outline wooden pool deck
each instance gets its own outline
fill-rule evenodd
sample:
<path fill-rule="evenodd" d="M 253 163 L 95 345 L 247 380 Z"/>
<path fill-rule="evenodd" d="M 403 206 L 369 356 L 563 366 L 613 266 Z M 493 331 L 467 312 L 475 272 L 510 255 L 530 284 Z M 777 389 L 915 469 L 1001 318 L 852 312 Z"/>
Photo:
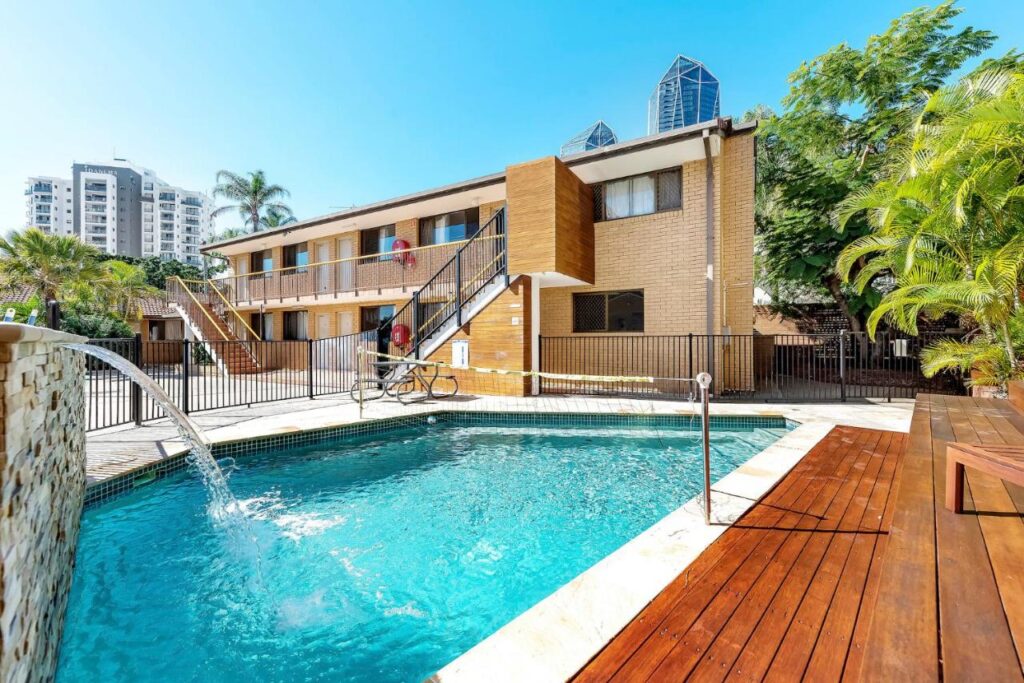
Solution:
<path fill-rule="evenodd" d="M 1024 417 L 1006 401 L 921 395 L 915 410 L 910 434 L 837 426 L 769 493 L 694 561 L 575 676 L 577 681 L 780 680 L 967 680 L 1020 681 L 1024 640 L 1024 490 L 968 469 L 964 514 L 955 515 L 944 508 L 946 442 L 1024 443 Z"/>

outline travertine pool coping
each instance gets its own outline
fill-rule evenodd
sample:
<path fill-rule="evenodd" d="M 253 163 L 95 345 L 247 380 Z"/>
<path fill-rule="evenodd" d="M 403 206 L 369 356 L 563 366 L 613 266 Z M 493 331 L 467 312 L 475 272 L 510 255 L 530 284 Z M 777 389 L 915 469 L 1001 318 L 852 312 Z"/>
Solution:
<path fill-rule="evenodd" d="M 705 525 L 701 497 L 695 497 L 484 640 L 436 673 L 430 680 L 445 683 L 486 681 L 490 683 L 521 681 L 563 681 L 573 676 L 724 531 L 782 478 L 834 425 L 822 421 L 799 426 L 712 485 L 712 525 Z"/>
<path fill-rule="evenodd" d="M 837 424 L 907 432 L 914 402 L 900 401 L 889 403 L 796 404 L 711 404 L 711 416 L 779 416 L 799 424 L 796 428 L 713 485 L 713 525 L 705 526 L 699 498 L 692 499 L 437 672 L 432 681 L 555 681 L 569 679 L 732 523 L 766 493 Z M 516 398 L 475 397 L 462 401 L 431 402 L 408 406 L 382 401 L 369 404 L 362 419 L 355 404 L 298 400 L 277 405 L 275 414 L 236 419 L 206 432 L 213 445 L 241 444 L 245 441 L 440 411 L 631 414 L 692 415 L 695 407 L 688 402 L 610 399 L 590 397 L 545 396 Z M 153 448 L 114 463 L 89 464 L 90 486 L 124 478 L 185 455 L 184 444 L 176 439 L 146 437 L 132 443 L 150 444 Z M 160 426 L 113 431 L 113 435 L 156 433 L 169 436 L 174 429 Z M 105 435 L 89 436 L 103 447 Z M 280 409 L 294 404 L 295 410 Z"/>

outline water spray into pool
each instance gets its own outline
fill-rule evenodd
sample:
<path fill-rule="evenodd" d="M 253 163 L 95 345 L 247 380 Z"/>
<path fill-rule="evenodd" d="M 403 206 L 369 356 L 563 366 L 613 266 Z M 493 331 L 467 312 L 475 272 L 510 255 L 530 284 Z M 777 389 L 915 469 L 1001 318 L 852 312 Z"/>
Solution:
<path fill-rule="evenodd" d="M 210 511 L 215 520 L 224 521 L 230 516 L 237 516 L 243 520 L 239 505 L 228 485 L 226 476 L 214 458 L 209 446 L 209 440 L 202 431 L 181 409 L 177 407 L 161 386 L 130 361 L 108 349 L 82 343 L 68 343 L 65 347 L 98 359 L 110 365 L 131 379 L 153 400 L 163 408 L 177 429 L 189 452 L 188 460 L 200 474 L 210 499 Z"/>

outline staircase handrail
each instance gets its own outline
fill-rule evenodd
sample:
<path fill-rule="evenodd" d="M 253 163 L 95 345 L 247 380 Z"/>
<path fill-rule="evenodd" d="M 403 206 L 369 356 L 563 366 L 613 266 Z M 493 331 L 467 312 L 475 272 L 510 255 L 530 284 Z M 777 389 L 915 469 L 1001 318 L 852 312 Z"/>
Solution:
<path fill-rule="evenodd" d="M 248 333 L 251 334 L 254 341 L 261 341 L 261 337 L 257 334 L 245 319 L 229 301 L 214 281 L 208 279 L 206 282 L 207 287 L 215 292 L 224 306 L 241 324 Z"/>
<path fill-rule="evenodd" d="M 187 286 L 180 276 L 170 276 L 169 280 L 176 283 L 180 288 L 188 297 L 194 305 L 195 308 L 198 308 L 218 332 L 225 341 L 230 341 L 221 327 L 212 316 L 206 307 L 202 305 L 191 290 Z M 178 301 L 179 305 L 182 304 Z"/>
<path fill-rule="evenodd" d="M 462 296 L 464 290 L 497 262 L 502 261 L 496 274 L 504 273 L 507 278 L 507 246 L 505 226 L 507 204 L 497 211 L 472 237 L 465 241 L 447 262 L 439 268 L 429 280 L 419 289 L 415 291 L 410 299 L 387 320 L 381 323 L 378 329 L 379 333 L 386 327 L 395 325 L 404 318 L 409 318 L 414 323 L 410 326 L 414 338 L 410 340 L 411 348 L 405 355 L 416 357 L 424 340 L 439 329 L 454 315 L 460 314 L 458 310 L 436 320 L 444 313 L 444 309 L 452 304 L 454 300 L 460 300 L 463 304 L 469 299 Z M 416 321 L 416 308 L 421 294 L 444 277 L 445 273 L 454 263 L 456 272 L 455 283 L 456 295 L 442 295 L 443 308 L 422 324 Z M 497 246 L 498 252 L 494 258 L 468 280 L 461 277 L 459 261 L 463 253 L 476 244 L 491 239 L 501 239 L 504 243 Z M 494 236 L 485 234 L 493 227 L 495 232 Z M 472 298 L 481 288 L 477 288 L 468 298 Z M 423 331 L 432 324 L 432 328 L 423 334 Z"/>

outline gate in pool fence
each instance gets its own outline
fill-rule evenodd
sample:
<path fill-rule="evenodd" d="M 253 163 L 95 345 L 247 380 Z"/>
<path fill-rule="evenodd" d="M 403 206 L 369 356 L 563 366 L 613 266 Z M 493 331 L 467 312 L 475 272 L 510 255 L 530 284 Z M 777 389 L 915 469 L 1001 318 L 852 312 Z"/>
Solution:
<path fill-rule="evenodd" d="M 913 337 L 891 332 L 879 332 L 873 340 L 865 333 L 760 335 L 694 335 L 650 336 L 630 335 L 542 337 L 540 341 L 541 371 L 560 374 L 652 377 L 654 381 L 625 384 L 542 378 L 540 384 L 542 394 L 623 395 L 672 398 L 690 398 L 691 386 L 684 379 L 702 372 L 711 373 L 713 400 L 784 402 L 911 398 L 922 392 L 961 395 L 966 393 L 963 377 L 946 373 L 927 379 L 921 371 L 920 352 L 928 344 L 954 335 L 930 334 Z"/>
<path fill-rule="evenodd" d="M 177 406 L 187 413 L 295 398 L 308 398 L 349 392 L 357 375 L 356 362 L 366 363 L 369 356 L 359 354 L 357 349 L 376 350 L 376 330 L 364 333 L 314 340 L 280 341 L 200 341 L 178 340 L 143 341 L 138 334 L 134 338 L 94 339 L 88 343 L 111 350 L 132 362 L 162 387 Z M 89 431 L 164 417 L 164 411 L 146 396 L 129 378 L 99 359 L 87 357 L 86 399 Z"/>

